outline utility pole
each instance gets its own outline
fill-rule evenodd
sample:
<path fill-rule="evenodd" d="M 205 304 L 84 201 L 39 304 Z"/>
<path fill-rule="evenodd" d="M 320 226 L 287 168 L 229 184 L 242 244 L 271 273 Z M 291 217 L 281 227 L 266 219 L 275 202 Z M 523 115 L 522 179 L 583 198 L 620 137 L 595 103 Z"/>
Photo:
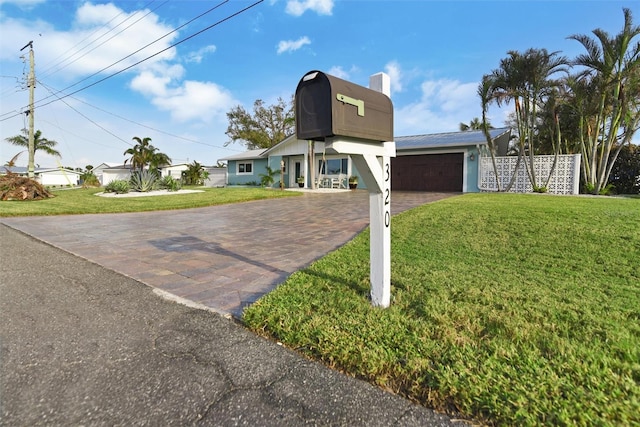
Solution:
<path fill-rule="evenodd" d="M 35 80 L 35 66 L 33 46 L 33 41 L 29 41 L 20 51 L 22 51 L 28 47 L 30 48 L 29 53 L 29 57 L 30 69 L 27 81 L 27 85 L 29 88 L 29 109 L 26 113 L 29 119 L 28 138 L 28 177 L 32 179 L 35 177 L 35 153 L 34 130 L 34 102 Z"/>

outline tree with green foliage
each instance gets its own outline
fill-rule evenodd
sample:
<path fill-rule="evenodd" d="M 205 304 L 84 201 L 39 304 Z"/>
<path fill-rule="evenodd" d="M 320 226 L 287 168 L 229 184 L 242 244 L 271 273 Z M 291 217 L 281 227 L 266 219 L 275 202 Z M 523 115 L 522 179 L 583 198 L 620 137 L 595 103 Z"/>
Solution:
<path fill-rule="evenodd" d="M 262 174 L 260 174 L 261 181 L 261 185 L 264 187 L 271 187 L 275 181 L 275 176 L 280 172 L 277 170 L 273 169 L 269 166 L 266 166 L 266 172 Z"/>
<path fill-rule="evenodd" d="M 633 136 L 640 126 L 640 26 L 634 26 L 631 10 L 624 8 L 624 27 L 615 37 L 600 29 L 593 30 L 594 38 L 584 35 L 573 35 L 568 38 L 579 42 L 587 50 L 573 61 L 573 65 L 584 68 L 572 82 L 575 108 L 578 115 L 580 134 L 580 149 L 583 159 L 582 163 L 583 177 L 589 192 L 598 194 L 606 187 L 614 164 L 623 147 L 631 142 Z"/>
<path fill-rule="evenodd" d="M 158 149 L 154 147 L 155 152 L 151 153 L 149 164 L 150 170 L 156 171 L 162 167 L 170 165 L 172 161 L 170 157 L 167 154 L 157 151 Z"/>
<path fill-rule="evenodd" d="M 34 134 L 34 152 L 43 152 L 49 155 L 61 158 L 61 153 L 54 148 L 58 143 L 55 141 L 42 137 L 42 132 L 38 129 Z M 13 145 L 14 145 L 28 149 L 29 147 L 28 131 L 23 128 L 23 134 L 7 138 L 5 140 Z"/>
<path fill-rule="evenodd" d="M 197 161 L 193 161 L 193 163 L 188 165 L 187 169 L 182 172 L 182 177 L 184 185 L 204 185 L 205 182 L 209 175 L 208 171 Z"/>
<path fill-rule="evenodd" d="M 515 51 L 509 51 L 508 56 L 500 61 L 500 67 L 492 71 L 489 75 L 484 75 L 478 91 L 481 96 L 483 111 L 484 128 L 487 128 L 487 109 L 494 102 L 499 105 L 513 103 L 516 123 L 517 145 L 519 152 L 519 162 L 523 155 L 529 159 L 525 163 L 528 177 L 534 190 L 543 187 L 535 173 L 534 162 L 534 157 L 537 152 L 539 133 L 539 114 L 549 100 L 560 83 L 559 79 L 555 77 L 558 73 L 568 72 L 568 60 L 556 52 L 549 52 L 545 49 L 529 49 L 522 53 Z"/>
<path fill-rule="evenodd" d="M 255 101 L 253 107 L 253 115 L 241 106 L 237 106 L 227 113 L 229 124 L 226 133 L 230 139 L 224 146 L 237 142 L 245 145 L 247 149 L 270 148 L 295 132 L 294 97 L 288 103 L 279 97 L 276 104 L 266 106 L 261 99 Z"/>
<path fill-rule="evenodd" d="M 463 132 L 466 131 L 476 130 L 480 130 L 482 129 L 483 123 L 481 119 L 476 117 L 475 116 L 468 124 L 466 123 L 461 122 L 459 125 L 459 130 Z M 489 127 L 492 128 L 492 127 L 489 122 Z"/>
<path fill-rule="evenodd" d="M 151 144 L 152 139 L 150 137 L 140 138 L 136 136 L 132 138 L 136 143 L 134 146 L 126 150 L 123 154 L 130 157 L 125 160 L 125 165 L 129 162 L 133 168 L 141 171 L 142 170 L 147 167 L 155 171 L 160 167 L 171 164 L 171 160 L 167 154 L 158 151 L 160 150 Z"/>
<path fill-rule="evenodd" d="M 640 145 L 631 145 L 624 145 L 619 152 L 611 170 L 609 182 L 615 188 L 615 192 L 619 194 L 640 194 Z"/>
<path fill-rule="evenodd" d="M 75 169 L 80 169 L 81 173 L 80 178 L 83 187 L 99 187 L 101 184 L 99 180 L 93 171 L 93 165 L 86 165 L 84 170 L 77 168 Z"/>

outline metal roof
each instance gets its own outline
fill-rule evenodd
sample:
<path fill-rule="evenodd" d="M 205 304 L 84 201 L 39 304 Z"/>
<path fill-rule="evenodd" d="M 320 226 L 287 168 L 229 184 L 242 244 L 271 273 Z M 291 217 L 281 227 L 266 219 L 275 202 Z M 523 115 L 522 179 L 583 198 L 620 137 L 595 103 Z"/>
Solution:
<path fill-rule="evenodd" d="M 455 132 L 409 136 L 395 137 L 396 150 L 400 151 L 412 149 L 435 148 L 440 148 L 475 145 L 483 145 L 487 143 L 485 136 L 481 130 L 476 130 L 472 131 Z M 510 131 L 510 128 L 499 128 L 497 129 L 490 129 L 489 134 L 493 140 Z"/>
<path fill-rule="evenodd" d="M 267 150 L 263 148 L 262 149 L 248 150 L 248 151 L 236 154 L 219 159 L 220 161 L 239 160 L 259 159 L 263 157 L 262 154 Z"/>
<path fill-rule="evenodd" d="M 414 150 L 434 148 L 447 148 L 467 146 L 486 145 L 487 143 L 485 136 L 481 130 L 475 130 L 471 131 L 464 131 L 444 133 L 395 137 L 396 150 L 400 152 Z M 275 148 L 289 143 L 296 140 L 295 135 L 292 135 L 269 149 L 263 149 L 251 150 L 222 158 L 221 161 L 258 159 L 267 157 Z M 511 129 L 508 127 L 503 128 L 489 129 L 490 137 L 494 140 L 509 134 Z"/>
<path fill-rule="evenodd" d="M 28 172 L 28 167 L 17 166 L 15 167 L 4 166 L 0 166 L 0 173 L 4 173 L 8 172 L 20 175 L 26 175 Z M 62 170 L 66 173 L 82 174 L 80 172 L 66 168 L 61 169 L 56 167 L 45 168 L 39 167 L 34 169 L 34 174 L 40 174 L 50 172 L 58 172 Z"/>

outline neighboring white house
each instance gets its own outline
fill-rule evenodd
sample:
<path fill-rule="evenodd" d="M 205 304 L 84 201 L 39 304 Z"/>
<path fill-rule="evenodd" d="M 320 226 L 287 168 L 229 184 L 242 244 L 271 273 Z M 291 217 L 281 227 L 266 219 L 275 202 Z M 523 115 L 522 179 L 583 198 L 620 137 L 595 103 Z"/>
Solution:
<path fill-rule="evenodd" d="M 167 176 L 171 176 L 175 179 L 180 179 L 182 176 L 182 172 L 188 169 L 188 163 L 183 163 L 179 164 L 172 165 L 161 167 L 161 176 L 163 177 Z"/>
<path fill-rule="evenodd" d="M 114 180 L 129 180 L 133 169 L 130 164 L 125 164 L 111 165 L 104 163 L 93 169 L 94 173 L 99 179 L 102 186 L 105 186 Z M 209 186 L 223 186 L 226 182 L 226 168 L 206 168 L 210 173 L 210 181 L 205 184 Z M 160 168 L 161 177 L 171 176 L 176 179 L 182 178 L 182 172 L 188 169 L 189 165 L 185 163 L 170 165 Z M 220 171 L 215 169 L 221 169 Z"/>
<path fill-rule="evenodd" d="M 79 185 L 81 173 L 67 168 L 35 168 L 34 172 L 36 181 L 37 181 L 44 186 L 74 186 Z M 3 173 L 6 171 L 17 174 L 21 176 L 28 176 L 28 167 L 4 167 L 0 172 Z"/>
<path fill-rule="evenodd" d="M 132 166 L 128 164 L 127 165 L 121 164 L 119 165 L 102 168 L 101 179 L 99 178 L 102 186 L 105 186 L 115 180 L 129 180 L 131 177 Z"/>
<path fill-rule="evenodd" d="M 109 163 L 103 162 L 97 166 L 92 169 L 93 174 L 95 175 L 101 184 L 103 184 L 103 171 L 108 168 L 112 168 L 120 164 L 118 163 Z"/>

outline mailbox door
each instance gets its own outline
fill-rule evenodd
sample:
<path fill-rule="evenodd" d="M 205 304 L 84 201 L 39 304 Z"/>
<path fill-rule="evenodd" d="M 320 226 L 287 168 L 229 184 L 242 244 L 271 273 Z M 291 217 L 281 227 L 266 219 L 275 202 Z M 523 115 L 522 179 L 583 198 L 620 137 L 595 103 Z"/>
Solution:
<path fill-rule="evenodd" d="M 295 107 L 297 138 L 304 140 L 324 140 L 324 136 L 332 136 L 332 106 L 330 82 L 323 73 L 317 72 L 318 73 L 312 80 L 302 81 L 298 86 L 296 93 Z M 309 72 L 306 76 L 313 75 Z"/>

